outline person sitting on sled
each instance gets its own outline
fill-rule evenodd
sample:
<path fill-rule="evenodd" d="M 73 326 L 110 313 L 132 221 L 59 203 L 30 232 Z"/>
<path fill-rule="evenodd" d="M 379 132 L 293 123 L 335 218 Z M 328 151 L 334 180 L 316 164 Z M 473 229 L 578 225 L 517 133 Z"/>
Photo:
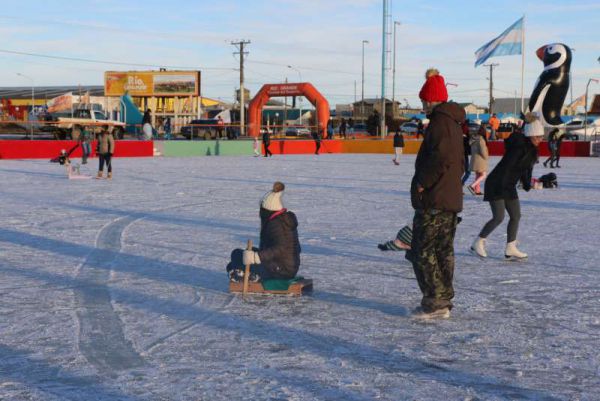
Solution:
<path fill-rule="evenodd" d="M 298 222 L 294 213 L 284 208 L 281 200 L 285 186 L 282 182 L 275 182 L 272 190 L 265 195 L 261 201 L 259 214 L 261 222 L 260 239 L 260 247 L 250 250 L 235 249 L 231 254 L 231 260 L 227 267 L 227 271 L 231 281 L 243 281 L 244 269 L 245 265 L 250 264 L 250 281 L 256 282 L 268 279 L 293 279 L 296 275 L 300 266 L 300 255 L 301 249 L 297 232 Z"/>
<path fill-rule="evenodd" d="M 70 160 L 69 155 L 65 149 L 62 149 L 59 156 L 57 158 L 57 162 L 61 165 L 68 165 L 70 164 Z"/>

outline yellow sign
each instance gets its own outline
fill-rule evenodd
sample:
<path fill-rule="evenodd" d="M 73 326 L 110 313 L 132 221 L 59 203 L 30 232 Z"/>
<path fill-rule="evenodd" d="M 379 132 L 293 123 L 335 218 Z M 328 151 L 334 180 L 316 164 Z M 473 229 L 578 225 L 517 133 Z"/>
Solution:
<path fill-rule="evenodd" d="M 200 71 L 172 71 L 148 72 L 142 71 L 116 72 L 110 71 L 105 73 L 105 96 L 120 96 L 127 92 L 132 96 L 198 96 L 200 92 Z"/>

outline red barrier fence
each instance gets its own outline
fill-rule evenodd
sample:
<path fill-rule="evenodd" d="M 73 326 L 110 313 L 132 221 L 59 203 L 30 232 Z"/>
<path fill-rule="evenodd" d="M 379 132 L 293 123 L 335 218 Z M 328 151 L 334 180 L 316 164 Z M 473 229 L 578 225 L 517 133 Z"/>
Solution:
<path fill-rule="evenodd" d="M 575 156 L 580 157 L 585 157 L 590 156 L 590 142 L 585 142 L 563 141 L 560 150 L 561 157 L 571 157 Z M 502 156 L 504 153 L 504 141 L 489 141 L 488 146 L 489 154 L 493 156 Z M 542 142 L 539 147 L 540 156 L 549 156 L 550 154 L 547 142 Z"/>
<path fill-rule="evenodd" d="M 29 140 L 0 140 L 0 159 L 50 159 L 59 155 L 62 149 L 69 150 L 79 142 L 75 141 L 30 140 Z M 126 140 L 115 142 L 115 157 L 152 157 L 154 148 L 152 141 L 131 141 Z M 71 157 L 81 157 L 82 152 L 79 146 L 71 155 Z M 96 142 L 91 143 L 92 155 L 95 155 Z"/>

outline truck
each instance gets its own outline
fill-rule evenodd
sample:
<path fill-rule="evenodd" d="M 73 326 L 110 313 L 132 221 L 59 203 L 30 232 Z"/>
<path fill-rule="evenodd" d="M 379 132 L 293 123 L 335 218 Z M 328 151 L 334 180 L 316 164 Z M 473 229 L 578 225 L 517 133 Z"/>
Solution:
<path fill-rule="evenodd" d="M 98 110 L 79 109 L 74 111 L 72 117 L 58 117 L 56 122 L 52 125 L 54 134 L 57 139 L 66 139 L 69 137 L 73 140 L 78 140 L 84 128 L 95 134 L 99 133 L 103 126 L 107 126 L 112 127 L 115 139 L 123 139 L 126 125 L 126 123 L 113 120 L 109 120 L 103 112 Z"/>

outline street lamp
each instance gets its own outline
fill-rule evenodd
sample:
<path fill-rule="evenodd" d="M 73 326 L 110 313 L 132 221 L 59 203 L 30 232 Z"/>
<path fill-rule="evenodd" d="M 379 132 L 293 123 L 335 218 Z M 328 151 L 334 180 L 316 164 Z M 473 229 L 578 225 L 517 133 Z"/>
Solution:
<path fill-rule="evenodd" d="M 300 124 L 302 127 L 302 97 L 300 97 L 299 100 L 299 110 L 300 114 L 299 119 Z M 287 66 L 287 67 L 296 71 L 299 75 L 300 82 L 302 82 L 302 76 L 300 70 L 290 65 Z"/>
<path fill-rule="evenodd" d="M 600 82 L 598 79 L 596 79 L 590 78 L 586 86 L 585 97 L 585 110 L 584 129 L 584 133 L 586 141 L 587 139 L 587 132 L 588 118 L 587 120 L 588 114 L 588 92 L 589 86 L 592 81 L 596 83 Z"/>
<path fill-rule="evenodd" d="M 367 40 L 363 40 L 362 43 L 362 79 L 361 100 L 361 118 L 365 119 L 364 118 L 364 49 L 364 45 L 369 43 L 369 41 Z"/>
<path fill-rule="evenodd" d="M 31 111 L 32 119 L 34 114 L 33 112 L 34 110 L 35 98 L 34 86 L 34 82 L 33 78 L 21 73 L 17 73 L 17 75 L 27 79 L 31 81 L 32 101 Z M 30 140 L 33 140 L 33 121 L 30 121 Z"/>
<path fill-rule="evenodd" d="M 396 26 L 400 25 L 402 24 L 398 21 L 394 21 L 394 31 L 393 46 L 394 50 L 393 57 L 393 78 L 392 99 L 392 108 L 394 107 L 395 95 L 395 88 L 396 68 Z"/>

